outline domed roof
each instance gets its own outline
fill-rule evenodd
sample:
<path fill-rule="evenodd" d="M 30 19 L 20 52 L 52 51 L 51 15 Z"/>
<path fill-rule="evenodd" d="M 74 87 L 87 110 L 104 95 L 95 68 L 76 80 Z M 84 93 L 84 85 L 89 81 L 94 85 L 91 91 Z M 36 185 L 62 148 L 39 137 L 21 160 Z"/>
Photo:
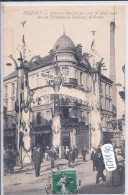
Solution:
<path fill-rule="evenodd" d="M 54 46 L 53 51 L 54 52 L 62 50 L 75 51 L 75 46 L 73 42 L 67 35 L 63 34 L 63 35 L 59 37 Z"/>

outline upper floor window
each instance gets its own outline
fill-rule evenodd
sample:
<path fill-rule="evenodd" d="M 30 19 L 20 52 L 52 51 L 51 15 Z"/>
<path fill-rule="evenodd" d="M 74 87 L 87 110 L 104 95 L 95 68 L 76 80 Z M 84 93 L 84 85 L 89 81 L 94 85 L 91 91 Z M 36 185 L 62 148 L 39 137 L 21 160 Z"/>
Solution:
<path fill-rule="evenodd" d="M 41 112 L 38 112 L 37 115 L 36 119 L 37 117 L 37 124 L 41 124 Z"/>
<path fill-rule="evenodd" d="M 5 97 L 9 96 L 8 95 L 8 86 L 6 84 L 5 89 Z"/>
<path fill-rule="evenodd" d="M 16 94 L 15 93 L 15 85 L 16 84 L 12 83 L 12 95 Z"/>
<path fill-rule="evenodd" d="M 105 84 L 105 95 L 107 95 L 107 84 Z"/>
<path fill-rule="evenodd" d="M 89 124 L 90 120 L 90 115 L 88 111 L 87 113 L 87 124 Z"/>
<path fill-rule="evenodd" d="M 37 74 L 36 77 L 36 82 L 38 88 L 39 85 L 39 74 Z"/>
<path fill-rule="evenodd" d="M 100 85 L 100 93 L 101 95 L 103 91 L 102 86 L 102 82 Z"/>
<path fill-rule="evenodd" d="M 5 104 L 6 110 L 8 110 L 8 101 L 6 99 Z"/>
<path fill-rule="evenodd" d="M 83 74 L 84 73 L 80 72 L 80 85 L 83 85 Z"/>
<path fill-rule="evenodd" d="M 78 79 L 78 71 L 76 69 L 75 74 L 75 78 Z"/>
<path fill-rule="evenodd" d="M 12 110 L 15 110 L 15 99 L 12 99 Z"/>
<path fill-rule="evenodd" d="M 51 114 L 50 110 L 47 110 L 46 115 L 47 113 L 47 120 L 50 120 L 51 118 Z"/>
<path fill-rule="evenodd" d="M 109 96 L 111 96 L 111 86 L 109 86 Z"/>
<path fill-rule="evenodd" d="M 109 108 L 108 108 L 110 112 L 111 110 L 111 101 L 109 101 Z"/>
<path fill-rule="evenodd" d="M 100 98 L 100 105 L 102 109 L 103 107 L 103 98 Z"/>
<path fill-rule="evenodd" d="M 62 72 L 63 76 L 68 76 L 69 74 L 69 68 L 65 66 L 66 67 L 62 67 Z"/>
<path fill-rule="evenodd" d="M 86 88 L 89 89 L 90 87 L 90 78 L 88 74 L 86 74 Z"/>

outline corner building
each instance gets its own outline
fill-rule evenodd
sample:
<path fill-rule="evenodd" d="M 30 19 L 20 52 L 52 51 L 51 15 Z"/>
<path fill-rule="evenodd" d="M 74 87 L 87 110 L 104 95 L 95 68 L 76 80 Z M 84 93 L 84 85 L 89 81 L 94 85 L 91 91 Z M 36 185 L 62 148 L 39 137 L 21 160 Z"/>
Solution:
<path fill-rule="evenodd" d="M 52 143 L 56 142 L 56 146 L 60 144 L 62 148 L 65 146 L 71 147 L 76 145 L 81 152 L 84 145 L 90 152 L 91 146 L 92 126 L 93 122 L 91 118 L 91 114 L 93 107 L 91 100 L 92 93 L 95 93 L 95 85 L 93 81 L 91 73 L 93 69 L 91 62 L 91 57 L 86 53 L 82 54 L 82 47 L 79 43 L 76 47 L 72 40 L 67 35 L 63 34 L 56 42 L 52 50 L 50 51 L 48 56 L 42 58 L 38 58 L 29 64 L 29 71 L 28 76 L 30 91 L 33 91 L 33 98 L 31 102 L 30 123 L 30 130 L 31 146 L 38 145 L 45 147 L 55 145 Z M 16 93 L 17 79 L 16 70 L 4 79 L 4 104 L 6 111 L 4 118 L 5 123 L 4 128 L 4 144 L 6 145 L 10 142 L 14 143 L 16 140 L 15 136 L 16 128 L 14 124 L 16 114 L 15 109 Z M 101 118 L 100 124 L 102 129 L 102 133 L 107 132 L 107 121 L 115 117 L 112 107 L 112 102 L 111 93 L 113 81 L 101 74 L 100 75 L 99 94 L 96 94 L 99 101 L 95 104 L 99 110 Z M 53 115 L 55 108 L 55 102 L 57 103 L 60 119 L 55 119 L 55 128 L 53 128 Z M 59 79 L 60 85 L 55 85 L 60 89 L 56 91 L 54 88 L 55 80 L 54 73 L 57 68 L 60 80 Z M 102 142 L 104 142 L 104 136 L 102 136 Z"/>

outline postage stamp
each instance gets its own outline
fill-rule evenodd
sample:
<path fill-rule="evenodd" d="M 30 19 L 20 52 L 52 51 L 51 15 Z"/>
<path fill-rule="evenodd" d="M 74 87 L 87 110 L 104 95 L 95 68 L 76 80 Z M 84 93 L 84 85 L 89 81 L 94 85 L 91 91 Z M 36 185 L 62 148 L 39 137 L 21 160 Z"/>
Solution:
<path fill-rule="evenodd" d="M 52 182 L 53 190 L 53 194 L 76 194 L 77 192 L 77 183 L 76 170 L 63 170 L 65 171 L 61 171 L 53 172 L 52 175 Z"/>

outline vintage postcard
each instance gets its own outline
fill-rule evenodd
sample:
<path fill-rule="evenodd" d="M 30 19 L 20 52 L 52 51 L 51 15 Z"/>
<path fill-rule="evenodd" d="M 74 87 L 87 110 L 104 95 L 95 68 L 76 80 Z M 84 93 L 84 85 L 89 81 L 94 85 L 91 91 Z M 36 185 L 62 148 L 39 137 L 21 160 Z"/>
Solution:
<path fill-rule="evenodd" d="M 3 68 L 2 101 L 3 112 L 2 117 L 3 122 L 2 129 L 3 140 L 2 151 L 3 162 L 2 167 L 3 171 L 2 175 L 3 180 L 2 195 L 26 195 L 59 194 L 126 194 L 125 167 L 126 162 L 125 151 L 125 64 L 126 53 L 125 49 L 126 43 L 125 37 L 126 23 L 126 6 L 117 4 L 105 5 L 98 5 L 77 4 L 71 5 L 51 4 L 47 5 L 39 3 L 35 5 L 34 4 L 14 5 L 3 4 L 2 10 L 3 24 L 2 23 L 3 51 L 2 64 Z"/>

